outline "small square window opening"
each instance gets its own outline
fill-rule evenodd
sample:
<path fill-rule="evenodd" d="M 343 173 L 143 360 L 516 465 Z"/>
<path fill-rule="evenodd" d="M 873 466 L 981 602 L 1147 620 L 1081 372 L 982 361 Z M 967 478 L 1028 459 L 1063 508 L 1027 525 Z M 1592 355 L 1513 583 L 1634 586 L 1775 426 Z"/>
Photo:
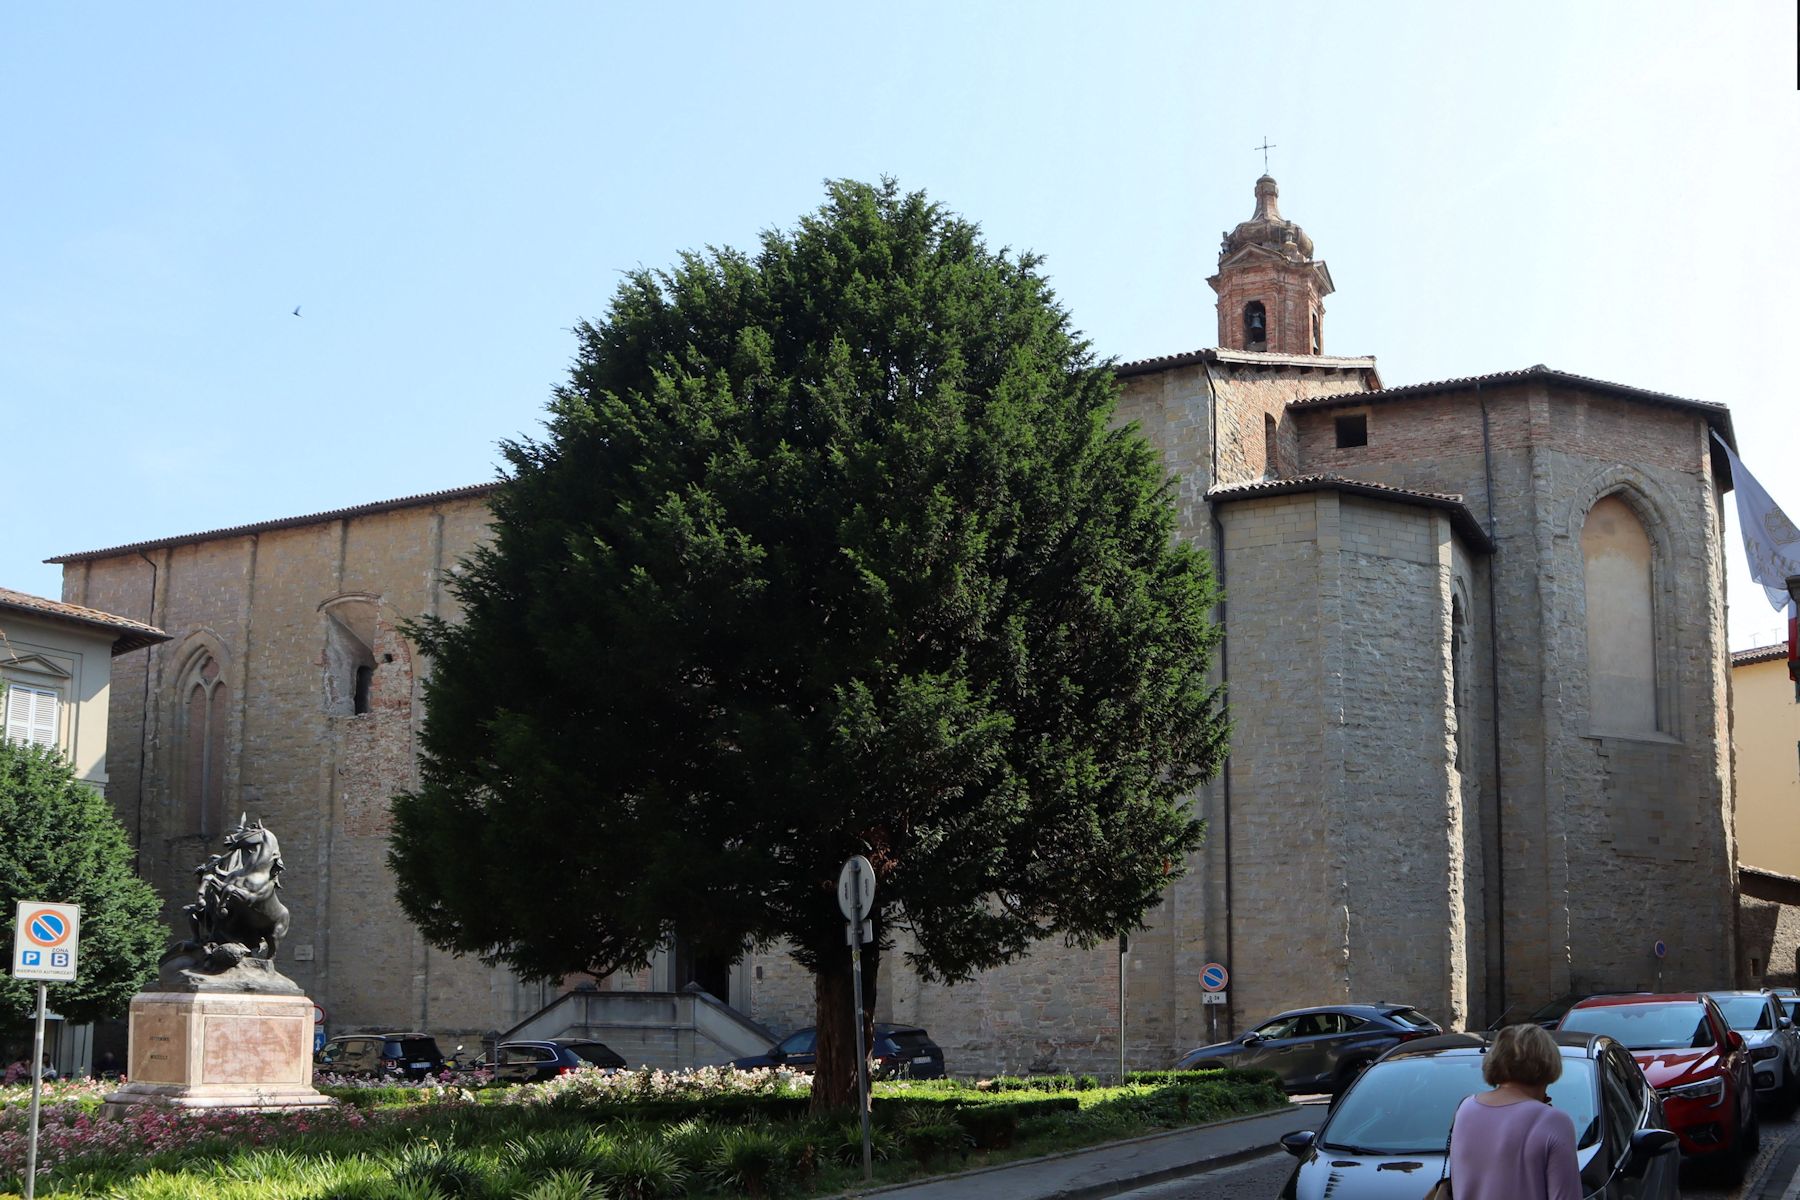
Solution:
<path fill-rule="evenodd" d="M 1368 441 L 1367 434 L 1367 414 L 1346 415 L 1335 418 L 1336 444 L 1338 448 L 1350 448 L 1366 446 Z"/>

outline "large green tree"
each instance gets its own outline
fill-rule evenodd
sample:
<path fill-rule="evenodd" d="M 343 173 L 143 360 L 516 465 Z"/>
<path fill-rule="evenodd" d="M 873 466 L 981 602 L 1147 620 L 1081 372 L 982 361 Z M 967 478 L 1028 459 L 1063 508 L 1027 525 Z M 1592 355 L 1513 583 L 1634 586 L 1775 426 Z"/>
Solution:
<path fill-rule="evenodd" d="M 69 1021 L 83 1022 L 124 1016 L 132 996 L 153 976 L 168 935 L 158 916 L 160 905 L 155 892 L 133 872 L 133 853 L 124 829 L 101 793 L 79 781 L 67 760 L 56 751 L 0 740 L 0 913 L 4 913 L 7 962 L 12 962 L 12 920 L 18 900 L 74 903 L 82 906 L 76 981 L 48 984 L 51 1005 Z M 35 983 L 0 975 L 0 1013 L 9 1024 L 25 1020 L 35 1011 Z"/>
<path fill-rule="evenodd" d="M 578 357 L 551 405 L 547 437 L 505 445 L 511 473 L 493 497 L 494 536 L 453 583 L 461 621 L 420 620 L 412 630 L 432 660 L 418 790 L 396 798 L 391 857 L 403 906 L 433 943 L 542 977 L 642 966 L 673 933 L 716 955 L 783 942 L 816 977 L 819 1054 L 814 1103 L 844 1105 L 855 1094 L 848 951 L 833 884 L 847 855 L 866 854 L 878 875 L 875 924 L 882 948 L 904 929 L 909 963 L 926 977 L 957 982 L 1056 936 L 1087 946 L 1138 924 L 1204 831 L 1183 798 L 1217 767 L 1227 735 L 1221 702 L 1206 680 L 1216 595 L 1204 555 L 1175 540 L 1171 489 L 1156 452 L 1134 431 L 1110 427 L 1117 384 L 1076 335 L 1032 257 L 988 249 L 974 224 L 896 186 L 838 182 L 794 230 L 765 233 L 758 253 L 687 254 L 673 270 L 629 273 L 602 322 L 578 326 Z"/>

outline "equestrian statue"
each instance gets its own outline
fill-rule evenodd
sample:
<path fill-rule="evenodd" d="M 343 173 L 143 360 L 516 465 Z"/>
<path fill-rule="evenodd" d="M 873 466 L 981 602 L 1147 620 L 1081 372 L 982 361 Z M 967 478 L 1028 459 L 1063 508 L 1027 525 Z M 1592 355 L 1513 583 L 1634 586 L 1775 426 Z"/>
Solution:
<path fill-rule="evenodd" d="M 277 895 L 284 866 L 276 836 L 259 821 L 250 822 L 244 813 L 235 827 L 226 832 L 223 851 L 194 869 L 198 880 L 198 899 L 185 906 L 192 939 L 175 942 L 162 958 L 161 985 L 172 990 L 290 991 L 298 988 L 275 969 L 272 962 L 289 927 L 289 911 Z"/>

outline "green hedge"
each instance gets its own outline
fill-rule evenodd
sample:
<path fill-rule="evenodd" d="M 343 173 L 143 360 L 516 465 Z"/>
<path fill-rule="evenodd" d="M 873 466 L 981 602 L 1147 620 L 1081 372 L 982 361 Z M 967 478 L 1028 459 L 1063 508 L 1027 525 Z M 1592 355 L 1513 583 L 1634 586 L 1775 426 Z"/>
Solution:
<path fill-rule="evenodd" d="M 1195 1070 L 1162 1070 L 1129 1072 L 1125 1078 L 1126 1083 L 1151 1086 L 1186 1085 L 1212 1081 L 1252 1084 L 1267 1083 L 1278 1087 L 1282 1084 L 1280 1075 L 1272 1070 L 1213 1067 Z"/>

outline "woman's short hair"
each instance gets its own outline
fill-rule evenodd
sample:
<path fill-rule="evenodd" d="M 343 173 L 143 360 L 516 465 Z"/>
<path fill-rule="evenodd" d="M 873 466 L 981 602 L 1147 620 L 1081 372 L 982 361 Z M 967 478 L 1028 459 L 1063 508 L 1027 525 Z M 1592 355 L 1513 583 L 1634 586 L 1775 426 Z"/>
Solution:
<path fill-rule="evenodd" d="M 1536 1024 L 1520 1024 L 1505 1027 L 1499 1031 L 1484 1057 L 1483 1076 L 1487 1083 L 1495 1087 L 1510 1081 L 1530 1087 L 1546 1086 L 1558 1079 L 1562 1072 L 1562 1059 L 1559 1049 L 1550 1034 Z"/>

